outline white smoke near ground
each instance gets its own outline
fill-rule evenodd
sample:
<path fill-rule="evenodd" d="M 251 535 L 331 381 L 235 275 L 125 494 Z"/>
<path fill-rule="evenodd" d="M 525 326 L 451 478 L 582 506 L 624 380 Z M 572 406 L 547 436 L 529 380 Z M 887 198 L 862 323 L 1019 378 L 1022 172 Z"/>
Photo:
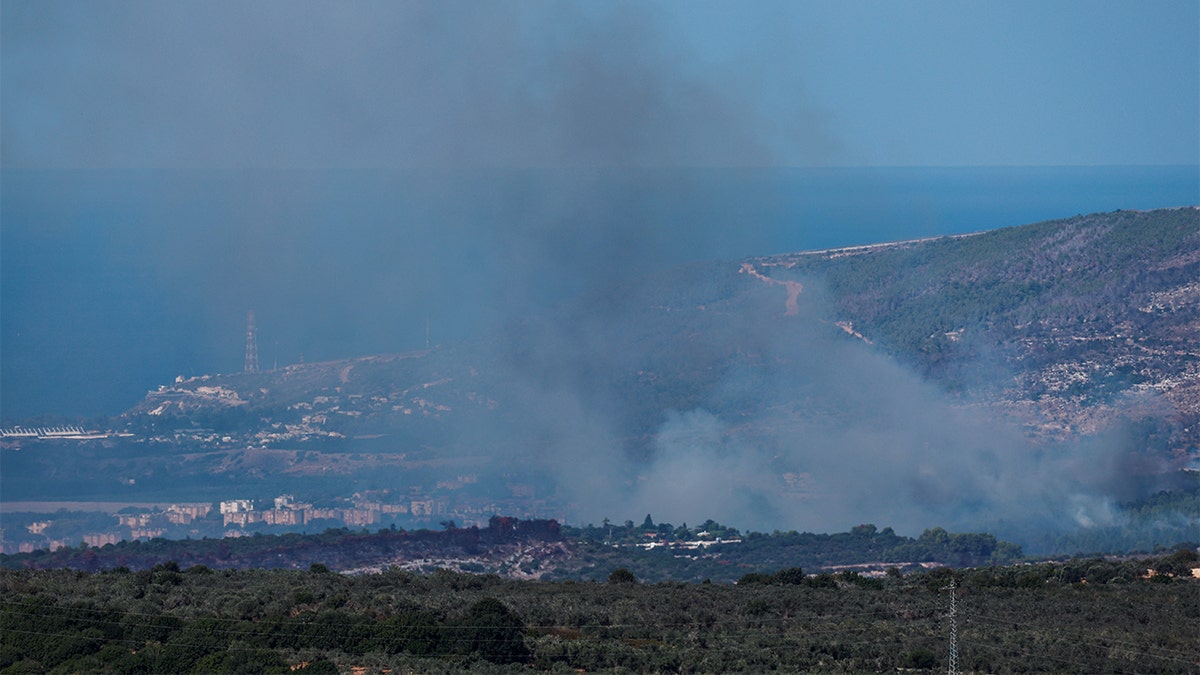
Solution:
<path fill-rule="evenodd" d="M 929 527 L 1017 534 L 1052 532 L 1113 524 L 1121 468 L 1136 449 L 1117 441 L 1051 445 L 1033 441 L 1023 430 L 962 393 L 950 394 L 872 346 L 836 327 L 836 310 L 822 298 L 819 279 L 807 280 L 795 316 L 785 311 L 786 290 L 734 276 L 744 311 L 709 324 L 669 324 L 682 331 L 664 340 L 647 339 L 646 314 L 631 310 L 604 315 L 602 325 L 588 325 L 586 310 L 563 317 L 564 324 L 540 324 L 536 361 L 521 361 L 507 377 L 523 382 L 539 403 L 523 406 L 522 425 L 551 429 L 547 449 L 536 460 L 548 466 L 583 521 L 622 520 L 650 512 L 658 522 L 695 522 L 710 518 L 757 530 L 844 531 L 860 523 L 875 523 L 912 536 Z M 615 373 L 657 368 L 676 355 L 698 371 L 721 367 L 721 375 L 701 387 L 691 406 L 642 410 L 657 416 L 647 431 L 620 414 L 622 397 L 639 396 L 637 386 L 612 386 Z M 734 363 L 709 360 L 713 354 L 727 355 Z"/>
<path fill-rule="evenodd" d="M 1068 498 L 1068 504 L 1071 510 L 1071 515 L 1075 523 L 1081 527 L 1088 528 L 1113 525 L 1117 522 L 1120 516 L 1116 511 L 1111 500 L 1105 498 L 1081 494 L 1070 494 Z"/>
<path fill-rule="evenodd" d="M 769 460 L 758 449 L 741 442 L 718 417 L 705 410 L 699 409 L 685 412 L 668 411 L 666 419 L 655 435 L 653 446 L 654 451 L 650 464 L 638 473 L 631 503 L 665 521 L 681 522 L 701 520 L 704 513 L 712 512 L 732 523 L 762 521 L 764 514 L 756 512 L 763 506 L 772 508 L 773 494 L 780 486 L 762 483 L 762 479 L 770 473 Z"/>

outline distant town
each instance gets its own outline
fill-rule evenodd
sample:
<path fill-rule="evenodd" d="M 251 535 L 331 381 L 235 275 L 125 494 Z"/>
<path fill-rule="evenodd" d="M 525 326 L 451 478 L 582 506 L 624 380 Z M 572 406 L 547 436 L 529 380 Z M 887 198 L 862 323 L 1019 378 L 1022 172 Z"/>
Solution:
<path fill-rule="evenodd" d="M 432 528 L 486 526 L 489 518 L 500 513 L 513 514 L 523 518 L 553 518 L 563 521 L 565 514 L 546 501 L 521 498 L 494 500 L 452 497 L 447 493 L 478 481 L 475 475 L 464 475 L 452 480 L 439 482 L 433 492 L 408 491 L 402 494 L 386 490 L 364 492 L 318 506 L 287 493 L 268 500 L 233 498 L 210 503 L 130 504 L 99 502 L 14 502 L 5 504 L 0 539 L 0 553 L 11 554 L 84 545 L 92 548 L 132 540 L 241 537 L 258 533 L 319 532 L 332 528 Z M 523 486 L 512 486 L 517 493 L 524 493 Z"/>
<path fill-rule="evenodd" d="M 111 432 L 87 431 L 83 427 L 72 425 L 40 427 L 24 427 L 18 426 L 7 428 L 0 428 L 0 440 L 39 439 L 88 440 L 107 438 L 116 435 L 130 436 L 133 434 L 116 434 Z"/>

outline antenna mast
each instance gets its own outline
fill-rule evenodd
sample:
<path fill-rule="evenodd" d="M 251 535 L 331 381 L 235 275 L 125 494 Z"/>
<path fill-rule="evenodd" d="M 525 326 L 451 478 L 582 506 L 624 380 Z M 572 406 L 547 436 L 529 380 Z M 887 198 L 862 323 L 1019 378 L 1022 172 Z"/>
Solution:
<path fill-rule="evenodd" d="M 249 309 L 247 316 L 246 350 L 245 359 L 244 372 L 255 372 L 259 371 L 255 316 L 254 311 Z"/>

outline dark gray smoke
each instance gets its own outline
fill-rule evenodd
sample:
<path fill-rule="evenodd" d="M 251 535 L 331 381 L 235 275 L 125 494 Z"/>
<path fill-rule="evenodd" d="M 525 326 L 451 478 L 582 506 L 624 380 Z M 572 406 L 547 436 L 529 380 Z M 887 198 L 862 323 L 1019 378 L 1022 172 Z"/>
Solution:
<path fill-rule="evenodd" d="M 672 167 L 763 166 L 783 149 L 808 162 L 822 162 L 835 145 L 804 101 L 796 78 L 766 80 L 778 69 L 740 71 L 702 61 L 668 24 L 661 7 L 641 4 L 415 2 L 372 6 L 319 2 L 251 5 L 220 1 L 195 6 L 96 2 L 67 11 L 47 4 L 6 7 L 4 29 L 5 86 L 3 132 L 5 255 L 5 408 L 12 415 L 62 411 L 117 412 L 144 391 L 176 376 L 236 370 L 246 309 L 258 312 L 262 362 L 283 364 L 423 347 L 427 321 L 434 343 L 458 339 L 539 306 L 666 264 L 763 251 L 781 198 L 772 188 L 734 199 L 720 176 Z M 764 120 L 747 91 L 786 85 L 772 103 L 794 114 Z"/>
<path fill-rule="evenodd" d="M 764 166 L 783 153 L 806 164 L 827 159 L 834 147 L 785 62 L 764 61 L 753 70 L 701 59 L 669 24 L 664 7 L 645 3 L 475 2 L 411 2 L 374 5 L 317 2 L 248 4 L 220 0 L 196 5 L 98 2 L 69 9 L 34 5 L 6 7 L 4 31 L 6 71 L 31 74 L 27 81 L 5 80 L 22 89 L 18 100 L 4 99 L 4 167 L 155 168 L 615 167 Z M 774 114 L 764 116 L 748 102 L 770 91 Z"/>

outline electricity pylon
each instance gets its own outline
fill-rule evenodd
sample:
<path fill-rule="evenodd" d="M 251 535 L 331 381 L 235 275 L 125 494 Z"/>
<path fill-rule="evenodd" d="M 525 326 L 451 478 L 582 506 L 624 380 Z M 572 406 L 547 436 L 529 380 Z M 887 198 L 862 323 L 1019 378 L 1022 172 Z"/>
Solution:
<path fill-rule="evenodd" d="M 957 637 L 956 614 L 956 581 L 952 578 L 950 584 L 941 590 L 949 590 L 950 597 L 948 619 L 949 617 L 949 660 L 948 671 L 949 675 L 957 675 L 958 671 L 958 652 Z"/>

